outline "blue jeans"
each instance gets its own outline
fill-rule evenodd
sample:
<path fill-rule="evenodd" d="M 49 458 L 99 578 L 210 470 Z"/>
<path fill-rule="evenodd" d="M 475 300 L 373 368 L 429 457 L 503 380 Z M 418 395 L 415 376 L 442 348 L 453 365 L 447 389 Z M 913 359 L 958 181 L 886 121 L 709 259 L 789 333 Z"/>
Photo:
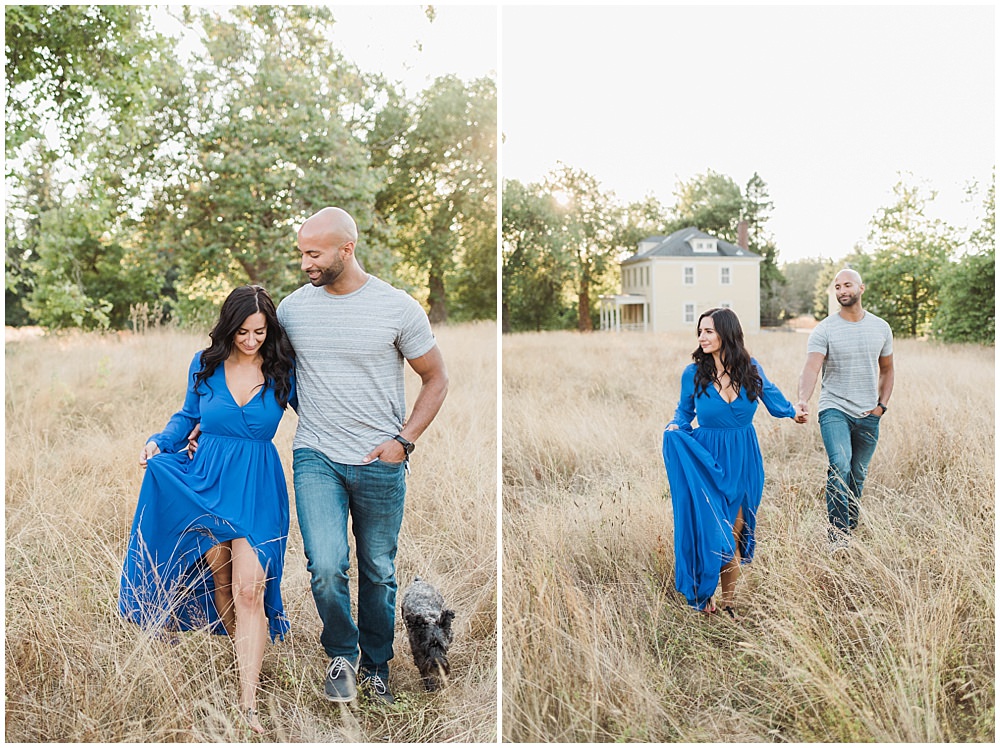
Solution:
<path fill-rule="evenodd" d="M 818 418 L 821 434 L 829 459 L 826 494 L 829 523 L 836 530 L 849 532 L 858 526 L 859 502 L 871 459 L 876 449 L 879 433 L 880 416 L 853 417 L 837 409 L 829 408 L 820 412 Z"/>
<path fill-rule="evenodd" d="M 405 463 L 372 462 L 366 465 L 347 465 L 334 462 L 317 450 L 302 448 L 294 450 L 293 465 L 296 510 L 310 572 L 313 597 L 323 625 L 321 644 L 330 659 L 340 656 L 355 664 L 360 646 L 360 667 L 388 681 L 388 663 L 393 657 L 396 591 L 395 562 L 398 536 L 403 516 L 406 486 Z M 347 531 L 349 513 L 356 545 L 358 573 L 358 606 L 357 625 L 352 618 L 348 574 L 350 563 Z"/>

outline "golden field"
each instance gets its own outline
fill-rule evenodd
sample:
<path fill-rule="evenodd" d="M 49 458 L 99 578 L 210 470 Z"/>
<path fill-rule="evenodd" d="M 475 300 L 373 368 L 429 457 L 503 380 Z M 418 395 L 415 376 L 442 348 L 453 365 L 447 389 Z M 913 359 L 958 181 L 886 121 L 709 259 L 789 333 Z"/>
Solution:
<path fill-rule="evenodd" d="M 825 455 L 815 416 L 816 392 L 808 425 L 773 419 L 761 406 L 755 421 L 768 475 L 758 521 L 758 551 L 736 589 L 741 622 L 693 613 L 675 590 L 671 509 L 661 452 L 661 435 L 677 404 L 680 375 L 695 346 L 694 336 L 565 333 L 504 335 L 502 347 L 503 641 L 502 738 L 509 741 L 858 742 L 986 741 L 995 738 L 994 475 L 994 349 L 896 340 L 895 388 L 862 498 L 861 527 L 848 554 L 830 556 L 825 538 Z M 789 332 L 764 332 L 746 341 L 772 380 L 794 400 L 807 336 Z"/>
<path fill-rule="evenodd" d="M 399 616 L 391 685 L 400 702 L 393 708 L 332 705 L 323 698 L 322 683 L 327 660 L 319 644 L 320 622 L 313 603 L 294 508 L 290 449 L 296 418 L 290 409 L 276 436 L 292 499 L 292 515 L 282 592 L 293 630 L 283 643 L 267 645 L 258 705 L 268 734 L 259 739 L 235 722 L 236 672 L 229 638 L 189 632 L 172 644 L 119 619 L 116 608 L 120 568 L 142 475 L 137 456 L 148 435 L 159 430 L 182 403 L 187 363 L 194 352 L 208 344 L 208 335 L 162 330 L 136 335 L 73 334 L 12 340 L 5 349 L 6 490 L 6 740 L 77 742 L 245 742 L 495 742 L 497 689 L 496 450 L 496 324 L 482 323 L 441 328 L 435 331 L 450 374 L 450 395 L 413 457 L 397 564 L 400 591 L 417 574 L 437 585 L 456 613 L 450 684 L 434 694 L 423 692 Z M 408 405 L 412 405 L 420 381 L 407 369 Z"/>

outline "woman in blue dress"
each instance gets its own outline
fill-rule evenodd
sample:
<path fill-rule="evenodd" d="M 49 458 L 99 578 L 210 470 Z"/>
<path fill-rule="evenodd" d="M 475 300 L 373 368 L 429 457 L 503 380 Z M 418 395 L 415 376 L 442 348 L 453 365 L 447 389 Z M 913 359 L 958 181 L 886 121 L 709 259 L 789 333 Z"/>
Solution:
<path fill-rule="evenodd" d="M 721 582 L 720 606 L 732 619 L 737 620 L 733 597 L 741 563 L 752 562 L 755 549 L 756 514 L 763 490 L 764 470 L 758 439 L 752 423 L 760 399 L 772 416 L 806 423 L 806 413 L 787 400 L 745 348 L 742 328 L 736 314 L 729 309 L 712 309 L 702 314 L 698 322 L 698 347 L 691 356 L 695 363 L 688 365 L 682 374 L 680 399 L 673 418 L 663 433 L 663 455 L 669 482 L 674 519 L 675 582 L 693 608 L 708 613 L 717 612 L 715 593 Z M 692 429 L 691 422 L 697 416 L 698 428 Z"/>
<path fill-rule="evenodd" d="M 119 600 L 120 615 L 145 627 L 172 630 L 204 629 L 233 638 L 240 679 L 238 707 L 253 731 L 263 732 L 255 707 L 256 690 L 267 636 L 283 638 L 289 627 L 279 590 L 289 524 L 289 499 L 281 461 L 272 440 L 287 404 L 296 405 L 292 347 L 277 320 L 274 302 L 261 286 L 245 286 L 235 289 L 224 302 L 208 348 L 196 354 L 190 364 L 183 408 L 172 416 L 163 431 L 150 437 L 139 457 L 145 471 L 122 571 Z M 196 450 L 188 453 L 188 435 L 200 424 L 200 434 Z"/>

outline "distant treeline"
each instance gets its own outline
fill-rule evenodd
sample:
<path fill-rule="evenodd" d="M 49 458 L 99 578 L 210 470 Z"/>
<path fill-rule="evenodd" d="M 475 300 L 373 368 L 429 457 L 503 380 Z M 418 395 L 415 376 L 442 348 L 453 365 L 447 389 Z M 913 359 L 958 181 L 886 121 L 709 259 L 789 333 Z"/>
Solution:
<path fill-rule="evenodd" d="M 692 226 L 731 243 L 736 243 L 738 223 L 745 220 L 749 229 L 749 249 L 761 256 L 761 325 L 773 326 L 803 314 L 823 318 L 829 312 L 827 288 L 838 270 L 846 266 L 857 268 L 866 283 L 864 306 L 888 321 L 898 336 L 932 336 L 945 341 L 993 343 L 995 336 L 995 306 L 994 179 L 987 186 L 969 185 L 969 199 L 982 198 L 980 223 L 971 228 L 950 226 L 927 216 L 927 206 L 934 198 L 901 181 L 894 186 L 895 204 L 879 210 L 871 220 L 869 238 L 839 260 L 809 259 L 779 265 L 779 250 L 767 227 L 773 205 L 765 182 L 756 172 L 743 190 L 729 177 L 710 170 L 676 186 L 676 204 L 669 210 L 652 197 L 638 203 L 622 204 L 587 173 L 562 165 L 540 182 L 526 185 L 514 180 L 505 180 L 502 199 L 503 279 L 502 311 L 504 332 L 569 328 L 589 331 L 599 324 L 598 296 L 621 291 L 619 261 L 634 252 L 640 239 Z"/>

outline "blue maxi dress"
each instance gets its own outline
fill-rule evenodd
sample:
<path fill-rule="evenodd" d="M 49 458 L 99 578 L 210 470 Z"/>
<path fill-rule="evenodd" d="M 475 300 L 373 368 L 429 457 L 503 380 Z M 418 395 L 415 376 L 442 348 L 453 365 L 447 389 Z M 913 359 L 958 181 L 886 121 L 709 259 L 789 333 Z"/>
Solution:
<path fill-rule="evenodd" d="M 764 485 L 763 462 L 753 422 L 758 402 L 748 400 L 744 387 L 732 403 L 728 403 L 713 385 L 695 397 L 695 364 L 690 364 L 682 374 L 680 399 L 672 421 L 679 429 L 664 432 L 662 450 L 670 489 L 674 520 L 675 586 L 695 609 L 704 609 L 717 588 L 722 567 L 734 558 L 735 544 L 733 529 L 739 510 L 743 510 L 744 526 L 738 542 L 741 563 L 749 563 L 754 557 L 756 516 Z M 760 397 L 771 416 L 795 418 L 795 408 L 766 376 L 759 362 L 751 359 L 761 378 L 763 387 Z M 691 423 L 697 415 L 698 428 L 692 429 Z"/>
<path fill-rule="evenodd" d="M 244 537 L 256 552 L 266 576 L 264 606 L 272 641 L 288 632 L 289 626 L 279 591 L 289 526 L 289 497 L 280 458 L 272 440 L 284 412 L 271 385 L 259 389 L 245 406 L 238 406 L 227 386 L 223 364 L 195 391 L 194 375 L 200 370 L 200 352 L 194 356 L 188 371 L 188 387 L 183 408 L 172 416 L 163 431 L 150 437 L 162 451 L 148 460 L 123 565 L 119 596 L 119 614 L 147 628 L 186 630 L 205 628 L 216 634 L 226 634 L 214 602 L 212 574 L 202 555 L 216 544 Z M 202 428 L 193 460 L 186 454 L 187 436 L 198 422 Z M 296 404 L 294 382 L 290 404 Z"/>

